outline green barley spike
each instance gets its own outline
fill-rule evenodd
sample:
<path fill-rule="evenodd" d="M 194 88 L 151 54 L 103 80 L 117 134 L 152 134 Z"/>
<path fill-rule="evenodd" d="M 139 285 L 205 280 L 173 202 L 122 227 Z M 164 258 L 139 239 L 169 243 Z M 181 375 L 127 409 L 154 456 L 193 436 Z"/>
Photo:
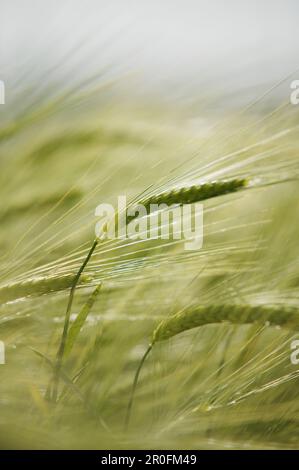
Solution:
<path fill-rule="evenodd" d="M 236 192 L 243 189 L 247 186 L 248 182 L 246 179 L 230 179 L 232 180 L 215 181 L 187 187 L 178 188 L 151 196 L 138 203 L 143 205 L 148 209 L 151 204 L 161 204 L 163 203 L 168 205 L 177 204 L 190 204 Z"/>
<path fill-rule="evenodd" d="M 295 307 L 263 305 L 214 305 L 212 306 L 199 306 L 191 308 L 167 318 L 160 323 L 153 334 L 151 342 L 152 345 L 157 342 L 166 340 L 178 334 L 188 330 L 209 324 L 215 324 L 225 322 L 242 325 L 254 323 L 285 327 L 292 329 L 299 329 L 299 309 Z"/>
<path fill-rule="evenodd" d="M 0 287 L 0 303 L 4 303 L 28 296 L 48 294 L 49 293 L 64 290 L 72 286 L 75 276 L 74 272 L 70 274 L 60 274 L 45 276 L 39 276 L 30 278 L 23 281 L 19 281 L 6 284 Z M 80 279 L 80 284 L 85 284 L 91 281 L 91 277 L 87 275 L 82 275 Z"/>

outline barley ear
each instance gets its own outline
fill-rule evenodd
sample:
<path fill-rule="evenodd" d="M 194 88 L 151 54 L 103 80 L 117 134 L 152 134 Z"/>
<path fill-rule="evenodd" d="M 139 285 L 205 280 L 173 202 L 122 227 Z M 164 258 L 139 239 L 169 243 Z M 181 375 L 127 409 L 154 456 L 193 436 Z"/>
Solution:
<path fill-rule="evenodd" d="M 163 320 L 154 331 L 152 338 L 153 345 L 157 342 L 166 340 L 178 334 L 191 329 L 210 324 L 214 324 L 226 322 L 243 325 L 248 324 L 255 323 L 263 325 L 286 327 L 292 329 L 299 329 L 299 309 L 295 307 L 270 305 L 247 305 L 249 304 L 239 305 L 235 304 L 231 305 L 221 304 L 223 305 L 201 306 L 196 306 L 185 310 Z"/>

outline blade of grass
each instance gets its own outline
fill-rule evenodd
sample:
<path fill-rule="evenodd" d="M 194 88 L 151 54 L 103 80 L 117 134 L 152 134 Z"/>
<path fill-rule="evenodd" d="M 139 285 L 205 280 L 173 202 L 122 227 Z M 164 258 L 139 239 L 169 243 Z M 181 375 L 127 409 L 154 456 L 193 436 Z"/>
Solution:
<path fill-rule="evenodd" d="M 70 327 L 65 346 L 64 357 L 68 357 L 81 330 L 87 318 L 90 311 L 94 304 L 102 286 L 101 282 L 94 290 L 83 307 L 79 313 L 77 317 Z"/>
<path fill-rule="evenodd" d="M 81 275 L 82 274 L 92 255 L 99 242 L 99 238 L 96 238 L 93 243 L 84 261 L 80 267 L 76 275 L 72 284 L 67 307 L 66 311 L 63 331 L 59 348 L 57 353 L 55 370 L 53 380 L 53 392 L 51 398 L 52 402 L 56 402 L 57 400 L 59 381 L 59 377 L 63 359 L 67 337 L 70 319 L 71 310 L 73 302 L 75 291 Z"/>

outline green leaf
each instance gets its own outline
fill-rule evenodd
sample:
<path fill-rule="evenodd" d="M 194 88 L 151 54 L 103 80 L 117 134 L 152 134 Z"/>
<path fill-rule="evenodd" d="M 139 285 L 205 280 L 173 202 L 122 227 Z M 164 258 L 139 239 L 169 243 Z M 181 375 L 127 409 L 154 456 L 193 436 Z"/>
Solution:
<path fill-rule="evenodd" d="M 91 294 L 86 303 L 83 307 L 75 320 L 70 327 L 66 343 L 64 354 L 65 358 L 69 355 L 78 336 L 87 318 L 90 311 L 93 306 L 96 299 L 101 289 L 102 283 L 100 283 Z"/>

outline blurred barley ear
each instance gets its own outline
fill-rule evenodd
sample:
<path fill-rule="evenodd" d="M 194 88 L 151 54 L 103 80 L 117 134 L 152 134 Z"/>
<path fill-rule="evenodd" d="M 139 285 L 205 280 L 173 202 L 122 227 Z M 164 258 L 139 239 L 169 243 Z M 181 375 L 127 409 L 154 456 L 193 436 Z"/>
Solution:
<path fill-rule="evenodd" d="M 198 306 L 180 312 L 161 321 L 153 333 L 150 344 L 142 357 L 135 374 L 130 397 L 127 409 L 125 423 L 125 429 L 128 429 L 137 385 L 141 370 L 149 354 L 156 343 L 167 340 L 179 334 L 191 329 L 210 324 L 227 322 L 241 325 L 253 323 L 272 326 L 282 326 L 294 329 L 299 329 L 299 309 L 294 307 L 285 306 L 257 305 L 213 305 L 209 306 Z"/>
<path fill-rule="evenodd" d="M 69 274 L 61 274 L 46 276 L 33 277 L 22 281 L 18 281 L 7 284 L 0 287 L 0 303 L 4 303 L 25 297 L 47 294 L 50 292 L 55 292 L 67 289 L 67 288 L 71 287 L 75 279 L 75 273 Z M 93 277 L 86 275 L 82 275 L 80 278 L 80 284 L 85 284 L 91 281 Z"/>

